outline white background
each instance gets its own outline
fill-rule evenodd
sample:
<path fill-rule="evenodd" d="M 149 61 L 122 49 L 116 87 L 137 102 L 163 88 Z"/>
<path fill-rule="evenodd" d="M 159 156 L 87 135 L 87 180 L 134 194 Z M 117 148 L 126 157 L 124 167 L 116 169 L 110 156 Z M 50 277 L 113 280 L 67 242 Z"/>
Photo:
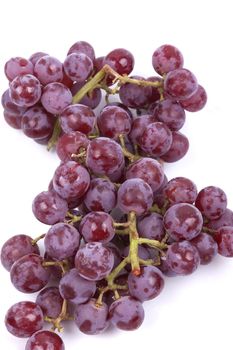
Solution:
<path fill-rule="evenodd" d="M 184 53 L 185 66 L 193 71 L 208 92 L 208 104 L 204 110 L 195 114 L 187 113 L 187 121 L 183 131 L 190 139 L 190 151 L 183 160 L 165 167 L 168 177 L 179 176 L 188 176 L 201 188 L 208 185 L 217 185 L 225 190 L 229 199 L 229 208 L 233 208 L 233 177 L 232 156 L 233 144 L 232 125 L 233 113 L 232 109 L 233 77 L 232 68 L 233 62 L 232 35 L 233 29 L 231 1 L 198 1 L 167 0 L 163 1 L 121 1 L 71 1 L 52 1 L 0 0 L 0 79 L 1 93 L 8 87 L 3 72 L 4 63 L 11 57 L 17 56 L 29 57 L 34 51 L 45 51 L 63 60 L 69 47 L 77 40 L 88 40 L 95 48 L 97 56 L 104 55 L 114 48 L 121 47 L 127 48 L 134 54 L 136 61 L 134 73 L 148 75 L 154 74 L 151 64 L 151 54 L 159 46 L 167 42 L 176 46 Z M 146 318 L 140 329 L 134 332 L 127 332 L 112 330 L 100 336 L 87 336 L 82 334 L 74 327 L 68 325 L 64 335 L 66 350 L 87 349 L 101 350 L 107 348 L 112 350 L 129 347 L 134 350 L 141 350 L 148 343 L 149 348 L 189 350 L 206 349 L 215 350 L 232 348 L 233 281 L 233 259 L 217 257 L 211 265 L 201 268 L 191 276 L 172 279 L 168 279 L 163 293 L 156 300 L 145 303 Z M 0 168 L 1 244 L 12 235 L 21 233 L 37 236 L 47 229 L 32 216 L 31 203 L 36 194 L 46 189 L 50 179 L 58 162 L 56 155 L 48 152 L 42 147 L 11 128 L 5 123 L 2 116 L 0 120 L 0 151 L 1 157 Z M 34 300 L 35 295 L 24 295 L 14 289 L 10 282 L 8 272 L 0 268 L 0 329 L 1 349 L 19 350 L 24 348 L 25 340 L 17 339 L 7 333 L 3 324 L 5 312 L 15 302 L 28 299 Z"/>

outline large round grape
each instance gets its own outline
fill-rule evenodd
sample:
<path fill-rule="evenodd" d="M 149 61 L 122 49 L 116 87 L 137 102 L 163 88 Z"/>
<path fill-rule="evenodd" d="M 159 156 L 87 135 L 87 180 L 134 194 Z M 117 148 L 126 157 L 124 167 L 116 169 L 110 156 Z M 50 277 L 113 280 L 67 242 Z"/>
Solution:
<path fill-rule="evenodd" d="M 66 134 L 63 134 L 59 139 L 56 146 L 56 151 L 59 158 L 64 162 L 71 160 L 72 160 L 72 155 L 76 155 L 80 152 L 87 149 L 87 147 L 90 141 L 89 140 L 86 135 L 81 132 L 77 131 L 73 132 L 70 132 Z"/>
<path fill-rule="evenodd" d="M 42 330 L 33 334 L 28 340 L 26 344 L 25 350 L 65 350 L 65 347 L 63 342 L 59 335 L 51 331 L 46 330 Z"/>
<path fill-rule="evenodd" d="M 73 81 L 78 82 L 82 82 L 86 80 L 91 74 L 93 69 L 93 63 L 90 57 L 83 53 L 77 53 L 73 52 L 67 56 L 64 62 L 64 70 L 67 76 Z"/>
<path fill-rule="evenodd" d="M 25 74 L 27 75 L 20 75 L 15 78 L 14 79 L 10 84 L 10 95 L 12 102 L 21 107 L 30 107 L 34 105 L 40 100 L 41 96 L 41 86 L 39 81 L 37 78 L 30 74 Z"/>
<path fill-rule="evenodd" d="M 34 67 L 34 73 L 35 75 L 41 83 L 42 85 L 46 85 L 53 82 L 61 82 L 63 79 L 63 67 L 62 63 L 56 58 L 48 55 L 47 56 L 43 56 L 38 60 L 37 61 Z"/>
<path fill-rule="evenodd" d="M 233 211 L 227 208 L 226 209 L 225 211 L 220 218 L 216 219 L 209 220 L 206 224 L 207 227 L 214 230 L 218 230 L 220 228 L 224 226 L 233 226 Z"/>
<path fill-rule="evenodd" d="M 62 307 L 63 302 L 63 298 L 61 296 L 57 287 L 46 287 L 38 294 L 36 300 L 36 304 L 40 306 L 43 312 L 44 316 L 46 316 L 52 318 L 56 318 L 60 315 Z"/>
<path fill-rule="evenodd" d="M 195 112 L 201 110 L 205 105 L 207 101 L 207 94 L 204 88 L 200 85 L 198 85 L 198 87 L 195 93 L 188 98 L 180 101 L 181 106 L 186 110 L 191 112 Z"/>
<path fill-rule="evenodd" d="M 122 75 L 128 75 L 132 72 L 134 65 L 134 58 L 132 54 L 127 50 L 122 48 L 119 48 L 112 51 L 105 56 L 103 63 L 108 65 L 112 68 L 118 73 Z"/>
<path fill-rule="evenodd" d="M 65 108 L 62 112 L 60 116 L 60 121 L 62 130 L 66 133 L 69 133 L 73 131 L 79 131 L 85 134 L 89 134 L 89 133 L 93 132 L 96 118 L 94 113 L 92 109 L 91 108 L 84 105 L 78 104 L 74 104 Z"/>
<path fill-rule="evenodd" d="M 9 81 L 11 81 L 15 78 L 20 75 L 29 74 L 33 74 L 33 64 L 28 60 L 24 58 L 20 57 L 14 57 L 7 61 L 4 68 L 5 74 Z"/>
<path fill-rule="evenodd" d="M 41 139 L 50 136 L 53 131 L 55 120 L 44 108 L 38 105 L 35 106 L 30 108 L 23 114 L 21 124 L 22 131 L 23 131 L 25 135 L 31 138 L 36 139 Z"/>
<path fill-rule="evenodd" d="M 128 83 L 126 83 L 120 87 L 119 94 L 119 96 L 123 104 L 131 108 L 144 108 L 149 104 L 151 96 L 151 90 L 152 90 L 150 86 L 142 86 L 134 84 Z M 131 78 L 139 80 L 144 80 L 144 78 L 139 76 L 131 76 Z"/>
<path fill-rule="evenodd" d="M 218 253 L 223 256 L 228 257 L 233 257 L 233 227 L 231 226 L 225 226 L 221 228 L 215 233 L 214 238 L 218 245 Z"/>
<path fill-rule="evenodd" d="M 211 262 L 218 252 L 218 247 L 213 237 L 208 234 L 202 231 L 199 235 L 190 241 L 197 249 L 200 256 L 200 263 L 203 265 L 209 264 Z"/>
<path fill-rule="evenodd" d="M 181 133 L 176 131 L 173 131 L 172 134 L 172 142 L 170 147 L 168 151 L 164 154 L 161 157 L 162 160 L 170 163 L 175 162 L 179 160 L 185 156 L 189 148 L 189 142 L 187 137 Z"/>
<path fill-rule="evenodd" d="M 207 219 L 217 219 L 221 217 L 224 213 L 226 209 L 227 205 L 227 198 L 225 192 L 221 189 L 215 186 L 209 186 L 204 188 L 199 192 L 195 203 L 196 207 L 200 210 L 202 214 L 206 216 Z"/>
<path fill-rule="evenodd" d="M 154 51 L 152 58 L 152 65 L 156 72 L 162 76 L 167 73 L 173 70 L 184 67 L 183 66 L 183 56 L 181 52 L 175 47 L 171 45 L 166 44 L 161 46 Z"/>
<path fill-rule="evenodd" d="M 112 217 L 108 214 L 104 212 L 91 212 L 86 215 L 82 220 L 80 224 L 80 232 L 86 242 L 99 242 L 106 243 L 110 241 L 111 241 L 115 234 L 115 230 L 113 224 L 114 223 Z"/>
<path fill-rule="evenodd" d="M 43 91 L 41 98 L 41 102 L 43 106 L 49 113 L 54 114 L 60 114 L 65 108 L 71 104 L 72 100 L 72 95 L 68 87 L 61 83 L 55 82 L 47 84 L 44 88 Z"/>
<path fill-rule="evenodd" d="M 197 80 L 194 74 L 188 70 L 183 68 L 179 69 L 177 69 L 170 72 L 169 72 L 165 78 L 164 83 L 164 89 L 170 96 L 180 100 L 188 98 L 197 90 L 198 86 Z"/>
<path fill-rule="evenodd" d="M 184 109 L 182 108 L 180 104 L 174 101 L 168 100 L 169 99 L 165 100 L 159 102 L 156 106 L 154 110 L 153 115 L 157 120 L 166 124 L 171 130 L 176 131 L 180 129 L 181 129 L 185 122 L 186 117 Z"/>
<path fill-rule="evenodd" d="M 138 230 L 140 237 L 142 237 L 150 239 L 157 240 L 161 241 L 165 234 L 165 231 L 163 223 L 163 216 L 157 213 L 150 213 L 138 219 Z"/>
<path fill-rule="evenodd" d="M 166 198 L 171 204 L 182 203 L 182 202 L 189 203 L 191 204 L 195 202 L 197 195 L 197 188 L 195 184 L 189 179 L 184 177 L 178 177 L 171 179 L 166 185 L 163 190 Z"/>

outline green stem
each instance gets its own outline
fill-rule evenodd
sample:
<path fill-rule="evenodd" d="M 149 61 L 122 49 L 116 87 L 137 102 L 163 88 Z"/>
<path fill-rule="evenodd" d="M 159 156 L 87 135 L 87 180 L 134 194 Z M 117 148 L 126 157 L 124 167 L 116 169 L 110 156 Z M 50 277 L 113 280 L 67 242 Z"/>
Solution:
<path fill-rule="evenodd" d="M 127 257 L 123 259 L 119 265 L 117 266 L 116 267 L 106 278 L 106 279 L 108 283 L 109 288 L 111 289 L 114 284 L 114 280 L 125 266 L 130 262 L 129 256 L 127 256 Z"/>
<path fill-rule="evenodd" d="M 132 273 L 136 275 L 139 275 L 140 273 L 140 267 L 138 253 L 139 236 L 137 231 L 136 222 L 136 215 L 134 212 L 130 212 L 128 215 L 129 229 L 130 244 L 129 251 L 129 256 L 131 265 Z"/>
<path fill-rule="evenodd" d="M 56 144 L 59 137 L 61 133 L 61 128 L 59 119 L 58 117 L 54 126 L 53 133 L 49 141 L 48 140 L 47 149 L 49 152 Z"/>
<path fill-rule="evenodd" d="M 163 250 L 168 248 L 168 245 L 165 243 L 155 240 L 144 238 L 139 238 L 138 240 L 138 244 L 145 244 L 153 248 L 156 248 L 160 250 Z"/>
<path fill-rule="evenodd" d="M 207 234 L 214 235 L 216 232 L 216 230 L 208 228 L 209 227 L 203 226 L 202 228 L 202 232 L 209 233 Z"/>
<path fill-rule="evenodd" d="M 37 242 L 45 237 L 46 234 L 41 234 L 41 235 L 32 240 L 31 244 L 34 245 L 36 245 Z"/>

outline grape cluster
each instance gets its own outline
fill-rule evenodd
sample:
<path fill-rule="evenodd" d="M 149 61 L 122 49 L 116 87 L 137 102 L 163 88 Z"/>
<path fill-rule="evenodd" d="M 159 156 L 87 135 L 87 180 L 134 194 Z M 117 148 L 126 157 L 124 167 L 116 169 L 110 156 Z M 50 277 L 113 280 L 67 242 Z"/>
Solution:
<path fill-rule="evenodd" d="M 112 325 L 123 330 L 135 330 L 142 324 L 144 317 L 143 303 L 159 296 L 164 287 L 166 277 L 192 274 L 202 264 L 209 264 L 218 253 L 227 257 L 233 257 L 233 212 L 227 208 L 227 197 L 223 190 L 215 186 L 208 186 L 199 191 L 192 180 L 178 176 L 168 181 L 163 169 L 163 162 L 173 162 L 182 158 L 188 150 L 188 140 L 180 131 L 185 121 L 185 110 L 194 112 L 204 107 L 207 97 L 204 88 L 198 84 L 194 74 L 183 67 L 183 55 L 172 45 L 163 45 L 154 52 L 152 59 L 153 68 L 161 77 L 155 76 L 146 79 L 135 75 L 129 77 L 134 67 L 134 56 L 126 49 L 117 49 L 102 57 L 96 58 L 92 46 L 85 42 L 77 42 L 70 48 L 63 64 L 55 58 L 41 52 L 32 55 L 29 60 L 17 57 L 8 61 L 5 66 L 5 72 L 11 87 L 3 94 L 2 101 L 6 121 L 15 128 L 21 128 L 26 135 L 41 143 L 49 143 L 49 148 L 55 145 L 60 162 L 47 189 L 37 195 L 32 204 L 33 215 L 42 223 L 49 225 L 47 232 L 36 238 L 21 234 L 8 239 L 1 249 L 1 262 L 10 273 L 10 279 L 15 288 L 24 293 L 38 293 L 35 303 L 27 301 L 18 302 L 7 311 L 5 321 L 7 329 L 15 336 L 29 338 L 25 350 L 45 349 L 64 350 L 63 341 L 56 333 L 42 329 L 44 321 L 50 323 L 53 331 L 63 329 L 62 322 L 73 318 L 80 331 L 86 334 L 99 334 Z M 95 109 L 101 101 L 101 90 L 105 91 L 107 99 L 118 92 L 121 102 L 109 102 L 97 113 Z M 38 242 L 43 238 L 45 254 L 41 254 Z"/>

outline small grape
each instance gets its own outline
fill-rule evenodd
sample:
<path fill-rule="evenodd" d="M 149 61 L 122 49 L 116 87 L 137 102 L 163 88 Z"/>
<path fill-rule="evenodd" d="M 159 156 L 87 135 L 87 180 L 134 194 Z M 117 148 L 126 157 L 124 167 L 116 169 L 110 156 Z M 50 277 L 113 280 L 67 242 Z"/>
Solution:
<path fill-rule="evenodd" d="M 165 235 L 165 231 L 163 223 L 163 216 L 157 213 L 151 213 L 139 218 L 138 225 L 138 230 L 140 237 L 142 237 L 150 239 L 157 240 L 161 241 Z"/>
<path fill-rule="evenodd" d="M 42 330 L 33 334 L 28 340 L 26 344 L 25 350 L 65 350 L 65 347 L 63 342 L 59 335 L 51 331 L 46 330 Z"/>
<path fill-rule="evenodd" d="M 209 234 L 202 232 L 197 236 L 189 242 L 196 247 L 200 256 L 200 263 L 203 265 L 209 264 L 213 259 L 218 252 L 218 247 L 213 237 L 212 238 Z"/>
<path fill-rule="evenodd" d="M 50 83 L 57 82 L 61 82 L 63 79 L 63 66 L 61 62 L 57 59 L 54 57 L 47 55 L 48 56 L 43 56 L 39 59 L 37 61 L 34 67 L 34 73 L 35 75 L 41 83 L 42 85 L 46 85 Z"/>
<path fill-rule="evenodd" d="M 57 82 L 47 84 L 44 88 L 43 91 L 41 98 L 41 102 L 43 106 L 49 113 L 56 114 L 60 114 L 67 106 L 71 104 L 72 100 L 72 95 L 70 91 L 66 86 L 61 83 Z"/>
<path fill-rule="evenodd" d="M 93 70 L 93 63 L 90 57 L 85 54 L 81 53 L 72 53 L 67 56 L 64 62 L 64 70 L 66 74 L 72 81 L 79 82 L 85 81 L 91 74 Z"/>
<path fill-rule="evenodd" d="M 21 124 L 22 131 L 23 131 L 25 135 L 31 138 L 35 139 L 39 139 L 46 138 L 52 134 L 55 120 L 54 119 L 44 108 L 37 105 L 30 108 L 23 114 Z"/>
<path fill-rule="evenodd" d="M 165 78 L 164 83 L 164 89 L 170 96 L 180 100 L 189 98 L 192 94 L 196 92 L 198 85 L 197 80 L 193 73 L 186 69 L 182 68 L 180 68 L 169 72 Z"/>
<path fill-rule="evenodd" d="M 74 53 L 82 53 L 88 56 L 93 62 L 95 58 L 95 53 L 93 48 L 88 42 L 84 41 L 79 41 L 77 42 L 71 46 L 68 52 L 68 55 Z"/>
<path fill-rule="evenodd" d="M 112 217 L 108 214 L 104 212 L 98 211 L 100 212 L 91 212 L 86 215 L 82 220 L 80 224 L 80 232 L 81 234 L 84 238 L 86 242 L 99 242 L 106 243 L 110 241 L 111 241 L 115 234 L 115 230 L 113 225 L 113 221 Z"/>
<path fill-rule="evenodd" d="M 189 142 L 186 136 L 179 132 L 175 131 L 173 132 L 172 133 L 172 142 L 170 147 L 168 151 L 164 154 L 161 157 L 162 160 L 169 163 L 175 162 L 179 160 L 185 156 L 189 148 Z"/>
<path fill-rule="evenodd" d="M 186 117 L 185 112 L 181 105 L 174 101 L 168 100 L 169 99 L 165 100 L 159 102 L 156 106 L 154 110 L 153 115 L 157 120 L 164 123 L 173 131 L 177 131 L 182 128 L 185 122 Z"/>
<path fill-rule="evenodd" d="M 207 94 L 204 88 L 200 85 L 198 85 L 198 87 L 195 93 L 188 98 L 180 101 L 181 106 L 186 110 L 191 112 L 195 112 L 201 110 L 205 105 L 207 101 Z"/>
<path fill-rule="evenodd" d="M 163 45 L 154 51 L 152 58 L 152 65 L 156 72 L 162 76 L 167 73 L 176 69 L 184 67 L 183 66 L 183 56 L 181 52 L 175 47 L 171 45 Z"/>
<path fill-rule="evenodd" d="M 20 57 L 14 57 L 7 61 L 4 68 L 5 74 L 9 81 L 11 81 L 17 77 L 17 76 L 27 74 L 33 74 L 33 64 L 28 60 L 24 58 Z"/>
<path fill-rule="evenodd" d="M 10 84 L 10 97 L 13 103 L 21 107 L 30 107 L 34 105 L 40 100 L 41 96 L 41 86 L 39 81 L 37 78 L 30 74 L 25 74 L 27 75 L 22 75 L 15 77 Z"/>
<path fill-rule="evenodd" d="M 62 130 L 66 133 L 68 133 L 74 131 L 78 131 L 83 133 L 84 134 L 88 134 L 92 132 L 93 132 L 95 124 L 96 118 L 94 113 L 91 108 L 80 104 L 74 104 L 65 108 L 62 112 L 60 116 L 60 122 Z"/>
<path fill-rule="evenodd" d="M 37 296 L 36 300 L 36 304 L 40 306 L 43 313 L 45 318 L 45 316 L 56 319 L 60 314 L 62 308 L 63 300 L 61 296 L 57 287 L 47 287 L 42 290 Z"/>
<path fill-rule="evenodd" d="M 194 203 L 197 197 L 197 188 L 195 184 L 190 180 L 188 178 L 182 177 L 178 177 L 171 179 L 166 185 L 163 190 L 167 200 L 172 204 L 181 203 L 190 203 L 190 204 Z"/>
<path fill-rule="evenodd" d="M 196 206 L 201 212 L 204 215 L 209 219 L 217 219 L 221 217 L 224 213 L 226 209 L 227 205 L 227 198 L 225 192 L 221 189 L 215 186 L 209 186 L 204 188 L 198 193 L 195 204 Z"/>
<path fill-rule="evenodd" d="M 215 233 L 214 238 L 217 243 L 218 247 L 218 253 L 223 256 L 228 257 L 233 257 L 233 227 L 231 226 L 226 226 L 222 227 Z"/>

